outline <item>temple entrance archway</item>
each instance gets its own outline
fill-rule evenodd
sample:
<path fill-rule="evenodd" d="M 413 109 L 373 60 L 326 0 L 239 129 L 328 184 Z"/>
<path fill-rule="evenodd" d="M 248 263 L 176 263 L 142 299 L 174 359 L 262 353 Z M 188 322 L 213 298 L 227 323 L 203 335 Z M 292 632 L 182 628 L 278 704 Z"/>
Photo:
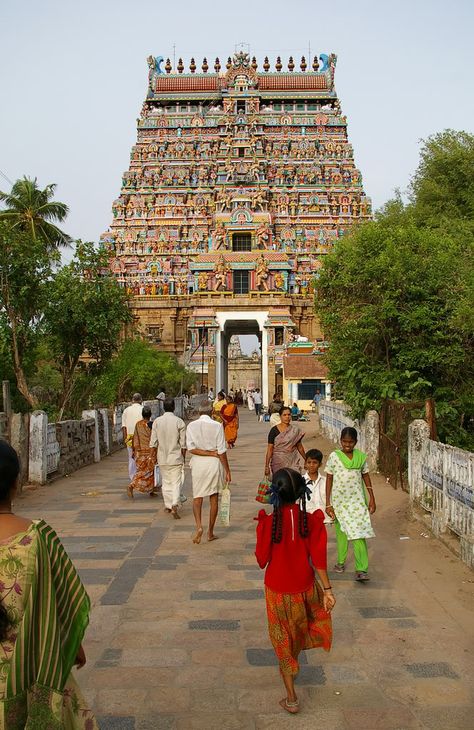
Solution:
<path fill-rule="evenodd" d="M 230 342 L 232 337 L 242 335 L 256 335 L 260 346 L 260 356 L 258 360 L 254 357 L 248 359 L 248 374 L 248 378 L 243 380 L 248 383 L 248 387 L 260 387 L 262 394 L 263 404 L 268 406 L 268 353 L 267 334 L 265 328 L 265 323 L 268 317 L 268 311 L 253 311 L 247 312 L 231 311 L 229 312 L 216 312 L 215 317 L 218 327 L 216 335 L 216 358 L 215 363 L 216 392 L 222 389 L 228 392 L 237 382 L 235 377 L 229 370 L 229 359 L 228 355 Z"/>

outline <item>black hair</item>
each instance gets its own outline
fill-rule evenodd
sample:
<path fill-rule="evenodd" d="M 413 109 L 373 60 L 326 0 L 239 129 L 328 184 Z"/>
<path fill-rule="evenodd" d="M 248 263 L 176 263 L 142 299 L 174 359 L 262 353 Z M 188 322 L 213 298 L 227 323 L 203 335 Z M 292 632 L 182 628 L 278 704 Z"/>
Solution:
<path fill-rule="evenodd" d="M 144 406 L 142 409 L 142 418 L 145 419 L 150 419 L 151 417 L 151 408 L 148 406 Z"/>
<path fill-rule="evenodd" d="M 218 393 L 218 396 L 223 396 L 221 397 L 225 398 L 225 394 L 226 395 L 224 391 L 222 390 L 221 389 Z"/>
<path fill-rule="evenodd" d="M 357 442 L 358 438 L 358 434 L 356 429 L 348 426 L 342 429 L 340 439 L 348 437 Z"/>
<path fill-rule="evenodd" d="M 293 504 L 299 499 L 301 499 L 301 508 L 299 512 L 299 532 L 302 538 L 308 537 L 308 531 L 306 507 L 306 484 L 304 479 L 300 473 L 290 468 L 279 469 L 273 476 L 272 481 L 272 488 L 277 491 L 280 503 L 274 506 L 272 526 L 272 543 L 280 543 L 282 538 L 282 515 L 281 506 L 287 504 Z"/>
<path fill-rule="evenodd" d="M 20 471 L 20 465 L 17 453 L 5 440 L 0 440 L 0 501 L 4 501 L 9 495 L 14 486 Z"/>
<path fill-rule="evenodd" d="M 323 459 L 323 455 L 321 451 L 317 449 L 311 449 L 307 451 L 306 452 L 306 459 L 310 459 L 308 458 L 314 459 L 320 462 L 321 463 Z"/>
<path fill-rule="evenodd" d="M 284 411 L 287 410 L 290 412 L 291 412 L 291 407 L 284 405 L 282 405 L 279 410 L 278 412 L 280 416 L 281 416 Z"/>
<path fill-rule="evenodd" d="M 165 412 L 174 412 L 175 408 L 175 403 L 174 398 L 168 397 L 170 398 L 165 398 L 164 402 L 163 403 L 163 407 Z"/>
<path fill-rule="evenodd" d="M 17 453 L 6 441 L 0 439 L 0 501 L 6 500 L 14 487 L 20 471 L 20 465 Z M 11 623 L 8 612 L 0 599 L 0 641 L 4 641 L 8 633 Z"/>

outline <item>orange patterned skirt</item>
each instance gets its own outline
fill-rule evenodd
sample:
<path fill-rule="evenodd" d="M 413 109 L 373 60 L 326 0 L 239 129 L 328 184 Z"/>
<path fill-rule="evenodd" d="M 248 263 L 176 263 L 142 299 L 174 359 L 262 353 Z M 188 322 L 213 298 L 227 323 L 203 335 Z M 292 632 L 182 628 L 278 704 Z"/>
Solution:
<path fill-rule="evenodd" d="M 280 673 L 290 675 L 297 675 L 299 671 L 298 655 L 302 650 L 321 647 L 328 652 L 331 648 L 332 636 L 332 626 L 330 614 L 324 610 L 322 601 L 323 591 L 315 580 L 314 587 L 303 593 L 289 594 L 277 593 L 265 587 L 269 635 L 280 665 Z"/>

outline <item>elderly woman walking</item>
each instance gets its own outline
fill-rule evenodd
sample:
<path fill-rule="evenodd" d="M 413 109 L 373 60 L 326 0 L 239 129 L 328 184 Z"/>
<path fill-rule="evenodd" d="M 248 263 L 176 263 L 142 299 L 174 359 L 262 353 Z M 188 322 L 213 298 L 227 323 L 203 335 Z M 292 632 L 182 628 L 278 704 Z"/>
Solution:
<path fill-rule="evenodd" d="M 304 436 L 304 432 L 292 423 L 291 408 L 283 405 L 279 412 L 280 418 L 280 423 L 272 427 L 268 435 L 268 442 L 265 461 L 265 475 L 267 476 L 283 468 L 291 468 L 301 472 L 301 460 L 305 461 L 305 451 L 301 442 Z"/>

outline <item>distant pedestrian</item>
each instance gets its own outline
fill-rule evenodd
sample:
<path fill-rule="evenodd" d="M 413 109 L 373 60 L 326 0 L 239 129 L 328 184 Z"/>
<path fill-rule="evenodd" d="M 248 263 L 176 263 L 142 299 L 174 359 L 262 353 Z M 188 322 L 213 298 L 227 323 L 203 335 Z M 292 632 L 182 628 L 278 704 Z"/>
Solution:
<path fill-rule="evenodd" d="M 150 443 L 154 463 L 158 463 L 160 469 L 162 481 L 162 492 L 165 510 L 176 519 L 180 518 L 178 511 L 181 503 L 181 494 L 183 479 L 183 470 L 186 453 L 186 427 L 184 421 L 174 414 L 175 402 L 173 398 L 167 398 L 164 402 L 164 414 L 156 419 L 153 423 Z"/>
<path fill-rule="evenodd" d="M 155 463 L 150 446 L 151 430 L 151 408 L 145 405 L 142 410 L 142 417 L 136 424 L 132 441 L 133 457 L 136 464 L 136 473 L 127 489 L 128 498 L 133 498 L 134 490 L 148 494 L 152 497 L 156 495 L 154 488 L 154 465 Z"/>
<path fill-rule="evenodd" d="M 203 532 L 202 521 L 202 505 L 204 497 L 209 497 L 210 505 L 209 525 L 207 537 L 208 541 L 215 541 L 214 528 L 218 510 L 218 494 L 225 481 L 231 482 L 231 473 L 227 459 L 225 438 L 222 424 L 211 419 L 212 403 L 201 405 L 199 412 L 201 417 L 187 426 L 187 447 L 192 456 L 190 463 L 192 479 L 193 499 L 193 510 L 196 526 L 196 532 L 193 538 L 194 544 L 200 544 Z"/>
<path fill-rule="evenodd" d="M 332 639 L 332 628 L 330 612 L 336 603 L 327 573 L 326 533 L 323 514 L 320 510 L 308 515 L 305 508 L 307 491 L 304 478 L 296 471 L 285 468 L 274 473 L 270 489 L 273 514 L 266 514 L 262 508 L 258 515 L 256 557 L 260 567 L 265 569 L 265 593 L 269 635 L 279 663 L 280 672 L 287 694 L 280 702 L 281 707 L 291 714 L 299 713 L 299 703 L 295 690 L 294 681 L 299 671 L 298 657 L 301 651 L 318 647 L 330 651 Z M 321 586 L 315 578 L 315 570 L 319 577 Z M 301 508 L 296 502 L 301 500 Z"/>
<path fill-rule="evenodd" d="M 256 388 L 253 394 L 253 398 L 257 419 L 261 418 L 260 417 L 261 412 L 262 408 L 262 395 L 259 388 Z"/>
<path fill-rule="evenodd" d="M 213 388 L 211 387 L 208 392 L 208 400 L 212 402 L 214 401 L 215 397 Z"/>
<path fill-rule="evenodd" d="M 344 572 L 348 549 L 348 542 L 351 541 L 355 559 L 356 581 L 368 581 L 368 553 L 366 539 L 375 536 L 371 523 L 370 515 L 376 511 L 376 504 L 367 464 L 367 455 L 355 448 L 357 441 L 357 432 L 355 428 L 347 427 L 342 429 L 340 441 L 341 447 L 330 454 L 326 466 L 326 512 L 335 522 L 337 549 L 337 563 L 334 568 L 337 573 Z M 368 504 L 366 498 L 366 489 L 369 495 Z"/>
<path fill-rule="evenodd" d="M 164 390 L 162 388 L 158 394 L 157 393 L 156 399 L 162 401 L 162 402 L 165 400 L 166 396 L 166 394 Z"/>
<path fill-rule="evenodd" d="M 138 392 L 133 394 L 132 399 L 132 404 L 126 408 L 124 410 L 122 414 L 122 423 L 123 443 L 127 446 L 128 456 L 128 468 L 130 482 L 136 474 L 136 465 L 133 456 L 132 441 L 136 424 L 142 417 L 142 396 Z"/>
<path fill-rule="evenodd" d="M 222 421 L 221 414 L 221 410 L 226 404 L 226 399 L 225 392 L 221 390 L 218 393 L 216 398 L 213 403 L 213 411 L 212 415 L 213 419 L 221 423 Z"/>
<path fill-rule="evenodd" d="M 312 402 L 313 406 L 313 410 L 317 411 L 318 408 L 320 403 L 323 398 L 323 397 L 320 390 L 316 388 L 316 391 L 313 397 Z"/>
<path fill-rule="evenodd" d="M 228 448 L 234 448 L 237 437 L 239 426 L 239 415 L 237 406 L 230 394 L 226 398 L 226 404 L 221 409 L 220 414 L 224 429 L 225 437 Z"/>
<path fill-rule="evenodd" d="M 253 411 L 255 407 L 253 397 L 253 391 L 249 390 L 247 392 L 247 403 L 249 411 Z"/>

